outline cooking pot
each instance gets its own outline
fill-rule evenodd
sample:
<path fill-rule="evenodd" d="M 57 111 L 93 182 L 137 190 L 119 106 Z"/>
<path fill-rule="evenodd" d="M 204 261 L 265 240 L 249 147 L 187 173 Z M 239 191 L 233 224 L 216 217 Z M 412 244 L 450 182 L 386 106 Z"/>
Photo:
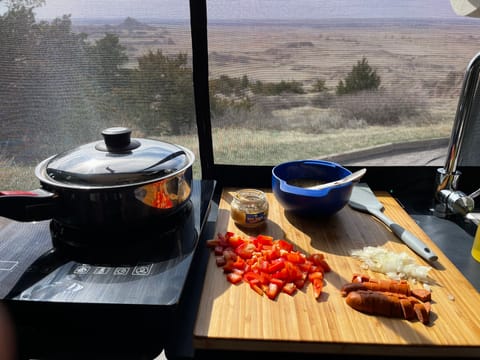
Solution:
<path fill-rule="evenodd" d="M 86 144 L 43 160 L 35 167 L 35 174 L 42 186 L 38 189 L 26 192 L 10 191 L 0 192 L 0 215 L 18 221 L 28 221 L 52 219 L 61 226 L 93 232 L 97 229 L 115 229 L 116 234 L 126 229 L 139 228 L 174 214 L 180 210 L 190 198 L 192 181 L 192 165 L 196 156 L 188 149 L 176 144 L 148 139 L 131 139 L 131 129 L 121 127 L 115 127 L 102 130 L 103 140 Z"/>

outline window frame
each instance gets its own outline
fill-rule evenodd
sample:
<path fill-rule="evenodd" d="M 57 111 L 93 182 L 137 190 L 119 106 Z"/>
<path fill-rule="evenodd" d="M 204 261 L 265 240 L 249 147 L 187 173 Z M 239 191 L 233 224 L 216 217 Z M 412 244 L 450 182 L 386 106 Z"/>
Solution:
<path fill-rule="evenodd" d="M 214 157 L 209 92 L 207 0 L 190 0 L 190 19 L 192 39 L 192 63 L 195 110 L 198 134 L 202 179 L 217 181 L 217 190 L 227 186 L 242 187 L 258 187 L 267 188 L 271 187 L 271 171 L 273 166 L 222 164 L 216 164 Z M 429 200 L 433 200 L 434 187 L 438 166 L 369 166 L 366 174 L 362 179 L 375 189 L 387 190 L 395 196 L 412 196 L 418 198 L 422 202 L 422 206 L 430 206 Z M 480 166 L 465 166 L 458 169 L 463 172 L 461 188 L 466 193 L 472 192 L 480 186 L 474 181 L 480 177 Z M 348 166 L 353 171 L 359 170 L 362 166 Z"/>

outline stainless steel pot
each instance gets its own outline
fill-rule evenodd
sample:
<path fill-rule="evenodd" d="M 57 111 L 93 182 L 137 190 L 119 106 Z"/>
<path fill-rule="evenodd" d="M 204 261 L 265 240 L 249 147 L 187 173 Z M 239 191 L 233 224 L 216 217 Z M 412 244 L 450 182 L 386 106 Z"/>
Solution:
<path fill-rule="evenodd" d="M 37 165 L 35 173 L 41 184 L 41 188 L 27 192 L 5 191 L 0 193 L 0 216 L 20 221 L 27 221 L 53 219 L 64 227 L 93 231 L 97 228 L 104 229 L 110 227 L 117 232 L 123 228 L 137 228 L 173 214 L 183 207 L 190 197 L 192 181 L 192 166 L 195 160 L 193 152 L 182 146 L 166 142 L 147 139 L 131 139 L 131 130 L 123 127 L 108 128 L 102 132 L 104 140 L 90 143 L 46 159 Z"/>

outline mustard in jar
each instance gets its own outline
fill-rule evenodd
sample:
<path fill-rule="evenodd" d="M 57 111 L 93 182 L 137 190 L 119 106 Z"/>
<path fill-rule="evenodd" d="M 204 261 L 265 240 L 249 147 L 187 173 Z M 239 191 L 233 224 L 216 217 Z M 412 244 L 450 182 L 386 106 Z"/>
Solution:
<path fill-rule="evenodd" d="M 231 216 L 233 220 L 237 225 L 250 228 L 259 226 L 265 223 L 266 219 L 267 219 L 269 206 L 264 192 L 256 189 L 243 189 L 233 193 L 233 199 L 231 203 Z"/>

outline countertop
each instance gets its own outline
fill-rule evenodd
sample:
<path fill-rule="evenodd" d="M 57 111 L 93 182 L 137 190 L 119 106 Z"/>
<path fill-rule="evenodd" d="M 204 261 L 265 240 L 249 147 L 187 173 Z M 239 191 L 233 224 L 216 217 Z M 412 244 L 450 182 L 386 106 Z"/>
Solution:
<path fill-rule="evenodd" d="M 372 354 L 370 351 L 370 356 L 375 355 L 385 354 L 387 350 L 390 355 L 399 357 L 407 355 L 411 356 L 412 354 L 417 356 L 419 355 L 428 357 L 429 356 L 434 356 L 435 353 L 436 356 L 449 357 L 447 356 L 458 357 L 466 356 L 468 357 L 476 355 L 479 350 L 479 344 L 474 342 L 480 338 L 478 335 L 478 324 L 473 325 L 473 339 L 470 339 L 475 343 L 466 344 L 465 342 L 463 345 L 467 345 L 468 351 L 465 353 L 465 349 L 461 350 L 462 346 L 458 347 L 456 345 L 452 346 L 448 346 L 441 348 L 435 348 L 443 341 L 439 338 L 435 340 L 423 338 L 421 341 L 423 335 L 418 339 L 418 335 L 424 330 L 415 330 L 416 335 L 413 336 L 417 339 L 409 339 L 409 336 L 405 335 L 406 337 L 400 341 L 400 344 L 395 344 L 391 349 L 389 345 L 385 347 L 376 345 L 375 346 L 376 351 L 382 351 L 379 353 Z M 283 343 L 283 341 L 276 343 L 263 346 L 266 343 L 262 343 L 262 341 L 254 341 L 251 343 L 239 341 L 241 342 L 236 345 L 234 341 L 232 346 L 232 341 L 226 340 L 225 342 L 225 338 L 227 338 L 229 333 L 224 332 L 221 337 L 223 337 L 222 341 L 220 341 L 221 345 L 219 347 L 218 343 L 215 343 L 215 335 L 211 338 L 207 335 L 206 339 L 202 339 L 194 338 L 195 348 L 189 356 L 193 356 L 194 353 L 196 357 L 200 358 L 203 356 L 207 356 L 207 354 L 211 356 L 215 354 L 219 355 L 222 354 L 226 356 L 230 356 L 233 349 L 241 349 L 244 351 L 248 350 L 253 351 L 254 355 L 256 350 L 266 351 L 268 349 L 269 352 L 273 352 L 281 350 L 287 352 L 282 354 L 282 356 L 290 355 L 294 358 L 298 358 L 298 356 L 304 357 L 308 357 L 312 355 L 310 352 L 313 351 L 313 352 L 317 351 L 318 353 L 318 349 L 311 348 L 307 351 L 302 352 L 300 348 L 297 347 L 289 348 L 288 343 L 284 346 L 279 347 L 278 345 Z M 460 280 L 461 285 L 460 292 L 456 295 L 462 297 L 464 292 L 464 284 L 468 290 L 469 294 L 471 293 L 474 299 L 478 302 L 478 293 L 472 286 L 462 275 L 458 270 L 442 253 L 441 249 L 437 248 L 435 244 L 432 243 L 432 247 L 440 254 L 440 259 L 443 267 L 448 268 L 448 271 L 444 271 L 444 274 L 447 273 L 447 278 L 453 273 L 455 280 L 449 280 L 457 284 L 458 280 Z M 349 345 L 338 343 L 333 347 L 320 349 L 319 353 L 329 353 L 329 355 L 350 356 L 348 352 L 352 352 L 359 356 L 367 356 L 365 352 L 365 348 L 361 346 L 356 346 L 352 344 Z M 444 325 L 441 324 L 451 316 L 447 314 L 443 314 L 444 310 L 445 309 L 441 309 L 442 306 L 451 306 L 446 303 L 445 302 L 440 308 L 439 310 L 445 318 L 440 320 L 436 318 L 435 323 L 426 331 L 435 332 L 435 326 L 438 329 Z M 239 291 L 236 287 L 235 289 L 224 289 L 215 301 L 215 307 L 217 303 L 222 304 L 223 300 L 221 298 L 227 296 L 232 302 L 235 297 L 236 296 L 230 297 L 230 295 L 225 295 L 234 290 Z M 404 216 L 404 220 L 411 222 L 409 225 L 415 227 L 415 222 L 399 207 L 394 211 L 398 211 L 402 218 Z M 175 357 L 179 353 L 175 351 L 179 349 L 178 343 L 176 345 L 167 349 L 167 357 L 170 353 L 171 357 Z M 216 219 L 219 220 L 221 224 L 223 220 L 223 227 L 225 224 L 225 215 L 221 215 L 224 210 L 224 205 L 219 205 L 219 218 Z M 219 221 L 210 224 L 210 235 L 215 234 L 219 229 L 218 227 Z M 211 270 L 219 270 L 217 269 L 210 269 L 207 264 L 207 278 L 208 284 L 203 286 L 205 292 L 205 287 L 212 286 L 210 281 L 208 272 Z M 203 260 L 208 262 L 210 260 L 211 262 L 211 256 L 208 252 L 203 254 Z M 426 237 L 426 241 L 431 241 L 421 229 L 417 228 L 415 230 L 422 236 Z M 200 317 L 205 315 L 202 315 L 202 309 L 204 309 L 204 303 L 198 303 Z M 192 329 L 195 333 L 195 335 L 199 335 L 198 331 L 198 324 L 196 330 L 193 329 L 194 323 L 191 323 Z M 382 322 L 376 323 L 375 327 L 380 326 L 384 326 L 386 325 Z M 406 347 L 401 344 L 413 342 L 414 343 Z M 451 333 L 451 327 L 447 327 L 446 332 Z M 412 324 L 407 325 L 407 335 L 410 330 L 412 330 L 408 327 Z M 186 342 L 180 341 L 179 343 L 188 344 L 189 340 L 184 341 Z M 394 200 L 390 198 L 388 201 L 394 201 L 388 204 L 395 204 Z M 227 318 L 232 315 L 231 314 L 222 314 Z M 441 293 L 444 295 L 441 291 L 437 290 L 437 297 Z M 389 239 L 388 242 L 393 241 L 394 243 L 397 241 L 394 239 Z M 396 324 L 392 328 L 396 329 L 400 325 Z M 403 246 L 403 244 L 398 244 L 394 244 L 394 246 Z M 430 344 L 423 344 L 422 341 L 426 341 Z M 330 297 L 334 297 L 333 293 L 330 293 Z M 234 306 L 234 303 L 230 303 L 230 306 Z M 347 211 L 351 211 L 351 209 L 344 209 Z M 244 295 L 255 295 L 248 293 Z M 207 330 L 207 334 L 211 330 L 211 329 Z M 438 350 L 431 352 L 433 345 L 433 350 Z M 453 286 L 451 283 L 450 285 L 453 290 Z M 330 288 L 331 292 L 335 289 Z M 440 349 L 444 349 L 439 352 L 437 351 Z M 368 216 L 369 215 L 361 214 L 364 216 Z M 332 282 L 335 284 L 336 279 Z M 441 300 L 440 303 L 444 302 L 444 300 Z M 417 324 L 413 327 L 420 325 L 421 324 Z M 473 348 L 469 346 L 473 344 Z M 349 271 L 353 270 L 350 267 Z M 370 342 L 367 339 L 366 343 Z M 309 346 L 304 347 L 309 349 Z M 203 340 L 203 344 L 198 344 L 202 342 Z M 253 343 L 253 348 L 249 348 L 251 347 Z M 197 286 L 197 292 L 199 287 Z M 243 292 L 240 298 L 243 296 Z M 463 325 L 457 325 L 460 327 Z M 224 328 L 222 331 L 226 331 Z M 461 343 L 464 340 L 460 340 Z M 470 341 L 467 339 L 467 343 Z M 391 351 L 393 348 L 395 351 Z M 415 346 L 415 341 L 417 343 Z M 440 314 L 437 315 L 440 317 Z M 282 225 L 283 228 L 283 222 Z M 308 340 L 307 343 L 308 346 Z"/>
<path fill-rule="evenodd" d="M 320 355 L 327 355 L 331 358 L 352 359 L 375 358 L 375 355 L 365 355 L 363 350 L 350 344 L 340 348 L 347 351 L 325 350 L 323 353 L 287 350 L 271 345 L 262 350 L 242 347 L 222 348 L 208 343 L 201 347 L 194 343 L 195 326 L 198 314 L 201 309 L 201 299 L 211 255 L 209 250 L 201 244 L 215 236 L 219 219 L 224 209 L 220 208 L 220 192 L 212 201 L 208 218 L 200 235 L 199 244 L 191 264 L 192 269 L 189 274 L 180 300 L 169 323 L 170 329 L 165 337 L 149 333 L 148 340 L 142 341 L 138 331 L 134 331 L 135 335 L 132 339 L 138 349 L 138 358 L 131 353 L 124 353 L 123 357 L 118 355 L 122 353 L 120 345 L 129 338 L 128 334 L 132 328 L 133 323 L 136 330 L 142 330 L 137 326 L 145 322 L 144 329 L 155 328 L 148 324 L 164 321 L 156 316 L 146 316 L 148 309 L 142 308 L 142 312 L 137 312 L 134 308 L 128 309 L 123 320 L 118 318 L 118 310 L 112 311 L 115 307 L 108 305 L 96 306 L 90 305 L 86 308 L 73 309 L 60 303 L 48 308 L 49 312 L 44 312 L 42 303 L 38 303 L 25 313 L 21 310 L 25 317 L 37 315 L 43 313 L 40 317 L 48 328 L 47 322 L 55 323 L 51 316 L 75 315 L 76 319 L 93 318 L 93 327 L 89 330 L 99 334 L 105 322 L 116 323 L 115 328 L 124 329 L 117 338 L 118 349 L 112 352 L 112 357 L 103 356 L 104 359 L 112 358 L 145 359 L 142 347 L 149 347 L 149 352 L 159 354 L 164 350 L 163 355 L 169 359 L 232 359 L 270 355 L 286 359 L 318 359 Z M 471 247 L 472 238 L 465 232 L 463 240 L 454 242 L 447 233 L 442 233 L 443 241 L 431 245 L 446 256 L 445 261 L 455 267 L 462 284 L 464 280 L 462 274 L 471 278 L 480 279 L 479 262 L 469 262 L 464 250 Z M 76 337 L 78 347 L 70 345 L 65 351 L 69 356 L 73 356 L 72 352 L 78 353 L 80 359 L 84 354 L 79 350 L 91 351 L 91 334 L 82 333 L 80 328 L 70 333 L 66 328 L 73 326 L 67 317 L 63 319 L 64 326 L 63 330 L 57 328 L 53 333 L 36 329 L 32 332 L 40 341 L 51 342 L 47 340 L 54 336 L 57 341 L 49 346 L 55 348 L 62 340 L 61 335 Z M 406 358 L 418 354 L 414 349 L 400 354 L 385 352 L 380 357 L 384 358 L 387 353 L 393 358 Z M 458 358 L 471 357 L 473 353 L 456 352 L 454 356 L 449 351 L 435 356 Z M 424 225 L 426 219 L 423 215 L 412 214 L 408 221 Z M 436 221 L 430 221 L 431 228 L 438 232 Z M 477 291 L 472 294 L 475 300 L 478 296 L 478 284 L 475 284 Z M 470 291 L 474 281 L 467 281 Z M 328 291 L 334 293 L 332 282 Z M 455 312 L 452 316 L 465 316 Z M 141 320 L 132 320 L 136 317 Z M 476 345 L 474 350 L 479 351 Z M 439 322 L 434 322 L 435 327 Z"/>

